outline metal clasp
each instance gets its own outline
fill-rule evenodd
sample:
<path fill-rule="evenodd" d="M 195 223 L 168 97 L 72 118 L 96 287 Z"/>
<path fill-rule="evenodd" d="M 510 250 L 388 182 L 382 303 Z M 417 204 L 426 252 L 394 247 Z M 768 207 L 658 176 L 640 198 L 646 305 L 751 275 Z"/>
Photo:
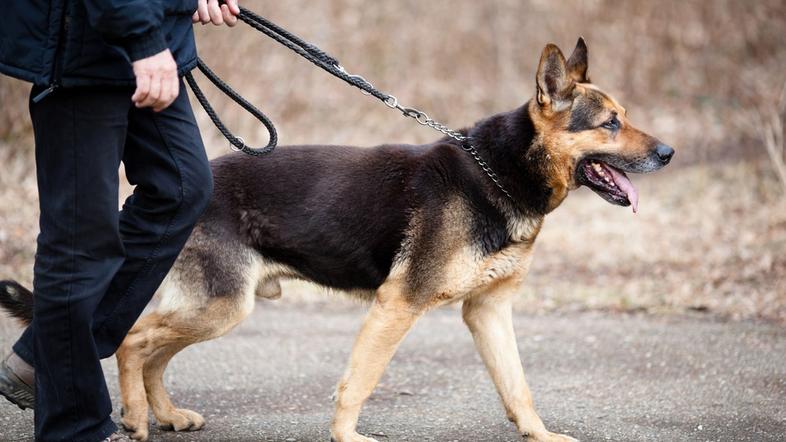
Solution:
<path fill-rule="evenodd" d="M 341 72 L 354 79 L 359 80 L 366 84 L 370 89 L 374 89 L 373 84 L 360 75 L 352 74 L 346 71 L 344 67 L 339 64 L 333 66 Z M 365 95 L 372 95 L 371 93 L 361 88 L 361 93 Z"/>
<path fill-rule="evenodd" d="M 399 105 L 398 100 L 395 96 L 391 95 L 387 95 L 389 96 L 384 100 L 384 104 L 393 109 L 402 109 Z"/>
<path fill-rule="evenodd" d="M 242 144 L 242 146 L 238 148 L 235 144 L 230 142 L 230 150 L 238 152 L 242 152 L 247 146 L 243 138 L 239 136 L 235 136 L 235 140 Z"/>

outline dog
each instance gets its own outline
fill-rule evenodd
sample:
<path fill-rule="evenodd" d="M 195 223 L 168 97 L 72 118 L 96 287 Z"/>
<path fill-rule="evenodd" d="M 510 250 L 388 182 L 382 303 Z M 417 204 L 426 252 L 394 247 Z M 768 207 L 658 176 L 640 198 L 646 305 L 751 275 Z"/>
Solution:
<path fill-rule="evenodd" d="M 513 327 L 511 302 L 527 274 L 535 242 L 546 215 L 558 207 L 570 191 L 584 185 L 614 205 L 638 207 L 638 193 L 625 173 L 651 173 L 669 164 L 675 150 L 632 126 L 622 105 L 589 81 L 586 42 L 581 38 L 567 61 L 557 45 L 549 44 L 543 49 L 536 75 L 535 96 L 518 109 L 492 116 L 463 131 L 499 180 L 500 188 L 458 142 L 448 137 L 428 145 L 384 145 L 372 148 L 337 146 L 290 146 L 258 159 L 235 152 L 212 161 L 215 182 L 213 199 L 160 289 L 158 310 L 138 320 L 117 352 L 123 408 L 122 423 L 135 440 L 148 439 L 148 405 L 162 427 L 179 431 L 200 429 L 206 421 L 196 412 L 174 407 L 164 387 L 162 377 L 170 359 L 190 344 L 223 336 L 252 312 L 256 297 L 274 299 L 281 296 L 280 279 L 302 279 L 370 301 L 370 309 L 353 346 L 348 366 L 336 389 L 336 407 L 330 430 L 336 442 L 373 442 L 355 431 L 359 413 L 403 338 L 419 317 L 433 308 L 462 301 L 462 314 L 510 418 L 526 441 L 571 441 L 576 439 L 547 431 L 535 410 L 519 356 Z M 15 282 L 0 285 L 0 303 L 25 322 L 32 318 L 32 294 Z"/>

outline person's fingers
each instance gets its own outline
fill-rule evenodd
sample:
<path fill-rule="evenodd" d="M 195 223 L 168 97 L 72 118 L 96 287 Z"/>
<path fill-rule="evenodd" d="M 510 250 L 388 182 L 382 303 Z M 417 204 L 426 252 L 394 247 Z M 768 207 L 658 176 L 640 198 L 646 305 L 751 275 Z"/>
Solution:
<path fill-rule="evenodd" d="M 232 27 L 236 25 L 238 20 L 236 16 L 231 12 L 229 7 L 225 4 L 221 5 L 221 9 L 224 21 L 227 26 Z"/>
<path fill-rule="evenodd" d="M 192 23 L 196 23 L 200 21 L 198 10 L 197 12 L 196 10 L 192 16 Z"/>
<path fill-rule="evenodd" d="M 176 73 L 168 82 L 170 83 L 169 90 L 170 94 L 170 98 L 166 106 L 167 107 L 171 105 L 179 96 L 179 79 Z"/>
<path fill-rule="evenodd" d="M 146 99 L 149 93 L 150 85 L 150 75 L 139 75 L 136 80 L 137 86 L 135 91 L 131 98 L 134 103 L 138 106 L 142 101 Z"/>
<path fill-rule="evenodd" d="M 159 112 L 171 104 L 172 99 L 171 94 L 171 79 L 164 77 L 166 78 L 162 78 L 160 94 L 159 98 L 155 104 L 154 102 L 153 109 L 155 112 Z"/>
<path fill-rule="evenodd" d="M 236 15 L 240 14 L 240 9 L 238 4 L 238 0 L 227 0 L 226 3 L 228 6 L 233 15 L 238 16 Z"/>
<path fill-rule="evenodd" d="M 197 12 L 199 16 L 199 19 L 202 24 L 206 24 L 210 22 L 210 17 L 208 9 L 207 0 L 199 0 Z"/>
<path fill-rule="evenodd" d="M 215 25 L 219 25 L 223 24 L 223 19 L 220 7 L 219 8 L 218 0 L 208 0 L 208 11 L 210 16 L 211 22 Z"/>
<path fill-rule="evenodd" d="M 173 101 L 177 99 L 179 97 L 180 93 L 179 89 L 180 87 L 180 80 L 176 73 L 172 80 L 173 85 L 172 89 L 173 93 Z"/>
<path fill-rule="evenodd" d="M 147 107 L 154 107 L 158 104 L 160 96 L 161 88 L 161 74 L 155 75 L 151 78 L 150 86 L 150 90 L 147 96 L 138 106 L 142 108 Z"/>
<path fill-rule="evenodd" d="M 162 80 L 162 86 L 161 95 L 158 102 L 154 108 L 154 111 L 159 112 L 169 107 L 179 96 L 179 78 L 176 69 L 169 72 Z"/>
<path fill-rule="evenodd" d="M 137 88 L 131 98 L 137 108 L 152 107 L 157 110 L 174 100 L 179 88 L 171 83 L 178 80 L 177 65 L 170 51 L 164 50 L 157 54 L 136 61 L 131 64 L 136 78 Z"/>

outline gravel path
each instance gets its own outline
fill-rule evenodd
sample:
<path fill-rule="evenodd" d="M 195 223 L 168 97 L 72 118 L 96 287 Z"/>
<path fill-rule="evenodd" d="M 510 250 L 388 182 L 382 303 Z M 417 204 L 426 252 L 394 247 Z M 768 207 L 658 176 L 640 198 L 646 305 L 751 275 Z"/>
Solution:
<path fill-rule="evenodd" d="M 786 441 L 786 328 L 764 323 L 732 323 L 696 317 L 614 315 L 602 313 L 576 313 L 564 315 L 515 316 L 521 354 L 538 409 L 548 428 L 588 441 Z M 152 430 L 151 440 L 178 441 L 327 441 L 332 405 L 330 398 L 334 384 L 342 373 L 355 333 L 363 317 L 363 307 L 260 302 L 254 314 L 227 337 L 189 348 L 174 359 L 167 374 L 167 385 L 177 405 L 201 412 L 209 421 L 204 431 L 180 434 Z M 445 309 L 426 314 L 406 340 L 362 413 L 359 430 L 383 441 L 520 441 L 506 417 L 457 310 Z M 32 414 L 0 403 L 0 440 L 30 440 Z M 19 331 L 11 321 L 0 317 L 0 345 L 6 349 Z M 113 359 L 105 364 L 111 390 L 117 403 L 117 377 Z"/>

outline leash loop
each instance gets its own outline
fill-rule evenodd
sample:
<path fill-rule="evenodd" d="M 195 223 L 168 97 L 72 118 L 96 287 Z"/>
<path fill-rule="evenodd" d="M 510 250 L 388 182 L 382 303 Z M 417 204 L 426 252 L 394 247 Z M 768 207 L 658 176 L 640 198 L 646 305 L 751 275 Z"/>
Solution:
<path fill-rule="evenodd" d="M 223 123 L 196 82 L 191 72 L 186 74 L 185 78 L 192 90 L 195 97 L 205 110 L 213 123 L 228 141 L 234 150 L 241 151 L 249 155 L 256 156 L 264 155 L 273 151 L 277 144 L 278 138 L 276 129 L 273 123 L 265 114 L 244 98 L 216 75 L 201 59 L 197 57 L 197 67 L 215 86 L 235 102 L 261 122 L 266 128 L 269 134 L 269 140 L 266 146 L 259 148 L 252 148 L 247 146 L 243 138 L 234 135 Z"/>

